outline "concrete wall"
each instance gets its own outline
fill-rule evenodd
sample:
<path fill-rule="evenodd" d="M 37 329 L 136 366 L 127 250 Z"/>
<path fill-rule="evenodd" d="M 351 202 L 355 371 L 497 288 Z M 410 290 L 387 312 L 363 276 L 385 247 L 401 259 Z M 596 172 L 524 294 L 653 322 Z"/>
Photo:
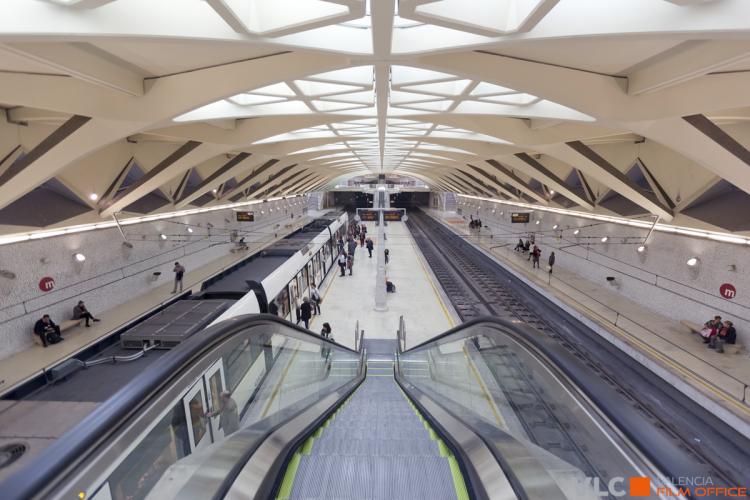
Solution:
<path fill-rule="evenodd" d="M 307 202 L 289 206 L 281 200 L 248 207 L 255 212 L 255 222 L 237 222 L 232 210 L 221 210 L 122 227 L 133 247 L 127 249 L 117 228 L 90 231 L 0 246 L 0 268 L 16 274 L 15 280 L 0 276 L 0 360 L 32 345 L 31 332 L 34 322 L 46 312 L 57 322 L 70 318 L 77 299 L 84 300 L 90 310 L 97 314 L 171 281 L 174 262 L 179 261 L 190 271 L 229 254 L 233 230 L 248 243 L 269 240 L 280 227 L 295 220 L 307 211 Z M 45 292 L 39 289 L 39 280 L 47 275 L 55 280 L 54 290 Z M 76 262 L 72 257 L 78 251 L 87 257 L 83 263 Z M 161 276 L 154 280 L 154 272 L 161 272 Z M 164 233 L 169 239 L 160 239 Z"/>
<path fill-rule="evenodd" d="M 619 284 L 618 291 L 624 296 L 676 321 L 685 320 L 701 323 L 717 314 L 734 322 L 738 332 L 739 342 L 750 346 L 750 249 L 746 246 L 666 233 L 655 231 L 648 242 L 646 251 L 640 254 L 637 250 L 648 230 L 543 211 L 532 211 L 530 224 L 511 224 L 510 211 L 529 211 L 509 206 L 462 198 L 466 205 L 458 204 L 458 210 L 468 219 L 470 214 L 480 217 L 484 225 L 488 225 L 498 245 L 507 244 L 514 246 L 520 236 L 525 239 L 529 233 L 534 232 L 545 264 L 551 250 L 556 252 L 556 268 L 566 269 L 601 285 L 607 285 L 606 277 L 614 276 Z M 718 291 L 723 283 L 731 283 L 738 290 L 734 299 L 723 298 Z M 700 259 L 699 266 L 689 267 L 685 263 L 692 256 Z M 605 244 L 600 241 L 605 235 L 609 238 Z M 575 228 L 580 230 L 579 235 L 572 235 Z M 559 229 L 552 229 L 556 223 Z"/>

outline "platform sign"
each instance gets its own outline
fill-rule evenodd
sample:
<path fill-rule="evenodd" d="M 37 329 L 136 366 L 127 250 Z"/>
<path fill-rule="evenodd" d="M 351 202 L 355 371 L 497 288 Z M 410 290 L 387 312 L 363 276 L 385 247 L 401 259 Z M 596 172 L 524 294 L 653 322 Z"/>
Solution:
<path fill-rule="evenodd" d="M 378 219 L 378 211 L 374 210 L 361 210 L 357 213 L 359 213 L 361 221 L 377 221 Z"/>
<path fill-rule="evenodd" d="M 51 277 L 43 277 L 39 282 L 38 286 L 41 291 L 46 292 L 50 291 L 54 289 L 55 283 L 54 279 Z"/>
<path fill-rule="evenodd" d="M 384 210 L 384 220 L 387 221 L 401 221 L 402 219 L 403 212 L 399 210 Z"/>
<path fill-rule="evenodd" d="M 736 289 L 731 283 L 725 283 L 721 285 L 719 290 L 722 297 L 728 299 L 734 299 L 737 293 Z"/>
<path fill-rule="evenodd" d="M 236 221 L 239 222 L 253 222 L 254 220 L 254 212 L 250 211 L 235 211 L 236 217 Z"/>
<path fill-rule="evenodd" d="M 514 223 L 529 223 L 530 221 L 530 213 L 528 212 L 515 212 L 511 213 L 511 222 Z"/>

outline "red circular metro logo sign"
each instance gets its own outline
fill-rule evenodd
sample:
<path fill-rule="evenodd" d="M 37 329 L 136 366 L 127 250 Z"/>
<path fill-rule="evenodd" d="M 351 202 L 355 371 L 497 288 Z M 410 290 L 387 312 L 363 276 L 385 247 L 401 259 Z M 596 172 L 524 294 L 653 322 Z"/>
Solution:
<path fill-rule="evenodd" d="M 719 290 L 722 297 L 727 299 L 731 299 L 735 298 L 737 293 L 736 289 L 733 285 L 728 283 L 725 283 L 721 285 Z"/>
<path fill-rule="evenodd" d="M 54 279 L 51 277 L 43 277 L 39 282 L 39 289 L 44 292 L 46 292 L 50 291 L 54 289 L 55 283 Z"/>

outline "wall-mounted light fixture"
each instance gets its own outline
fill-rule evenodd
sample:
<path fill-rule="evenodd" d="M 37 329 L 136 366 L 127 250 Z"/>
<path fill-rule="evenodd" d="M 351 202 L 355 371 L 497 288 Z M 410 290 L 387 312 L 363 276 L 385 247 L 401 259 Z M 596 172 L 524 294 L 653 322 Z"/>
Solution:
<path fill-rule="evenodd" d="M 601 242 L 604 243 L 606 243 L 607 242 L 609 238 L 606 236 L 605 236 L 601 238 Z"/>
<path fill-rule="evenodd" d="M 168 237 L 164 234 L 160 234 L 160 238 L 163 240 L 166 240 L 167 238 Z"/>
<path fill-rule="evenodd" d="M 553 225 L 553 230 L 554 230 L 558 228 L 558 224 L 554 224 L 556 225 Z"/>
<path fill-rule="evenodd" d="M 641 253 L 645 252 L 646 248 L 646 246 L 645 245 L 641 245 L 637 247 L 637 252 Z"/>
<path fill-rule="evenodd" d="M 73 256 L 74 260 L 78 262 L 83 262 L 86 260 L 86 256 L 84 254 L 80 253 L 75 253 Z"/>
<path fill-rule="evenodd" d="M 580 233 L 580 229 L 575 229 L 573 232 L 574 235 L 578 235 Z"/>
<path fill-rule="evenodd" d="M 698 265 L 700 261 L 697 257 L 690 257 L 686 262 L 686 264 L 690 267 L 694 267 Z"/>
<path fill-rule="evenodd" d="M 538 225 L 542 222 L 540 220 L 536 220 L 535 223 L 537 225 Z"/>
<path fill-rule="evenodd" d="M 193 233 L 194 231 L 192 227 L 187 227 L 187 232 L 189 233 Z"/>

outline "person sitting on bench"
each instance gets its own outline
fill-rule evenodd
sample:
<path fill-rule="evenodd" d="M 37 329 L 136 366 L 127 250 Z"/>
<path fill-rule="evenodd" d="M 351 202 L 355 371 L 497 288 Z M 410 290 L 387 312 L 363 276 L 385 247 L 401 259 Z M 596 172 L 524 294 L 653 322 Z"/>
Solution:
<path fill-rule="evenodd" d="M 719 353 L 723 353 L 725 344 L 736 344 L 736 330 L 733 326 L 732 321 L 726 320 L 723 325 L 719 330 L 717 334 L 710 337 L 709 343 L 708 347 L 714 349 Z"/>
<path fill-rule="evenodd" d="M 94 318 L 92 314 L 88 311 L 83 301 L 79 301 L 77 305 L 73 308 L 73 319 L 79 320 L 80 319 L 85 319 L 85 326 L 90 328 L 90 321 L 99 322 L 101 319 Z"/>
<path fill-rule="evenodd" d="M 60 327 L 53 322 L 48 314 L 46 314 L 40 319 L 36 321 L 34 328 L 34 333 L 40 337 L 45 348 L 50 344 L 55 344 L 63 340 L 61 336 Z"/>

